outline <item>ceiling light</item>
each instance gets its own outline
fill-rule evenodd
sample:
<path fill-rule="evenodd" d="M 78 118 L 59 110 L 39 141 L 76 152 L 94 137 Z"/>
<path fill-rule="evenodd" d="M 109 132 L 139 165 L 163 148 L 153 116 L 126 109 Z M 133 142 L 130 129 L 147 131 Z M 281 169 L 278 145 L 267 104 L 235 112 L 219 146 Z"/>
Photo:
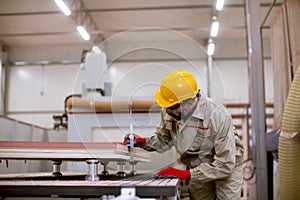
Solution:
<path fill-rule="evenodd" d="M 43 65 L 47 65 L 51 63 L 50 61 L 46 60 L 40 60 L 42 61 L 37 61 L 37 64 Z"/>
<path fill-rule="evenodd" d="M 25 61 L 16 61 L 14 64 L 18 66 L 21 65 L 19 66 L 26 65 L 29 63 Z"/>
<path fill-rule="evenodd" d="M 94 53 L 99 54 L 101 54 L 102 51 L 101 50 L 98 46 L 93 46 L 92 49 L 94 52 Z"/>
<path fill-rule="evenodd" d="M 222 10 L 224 5 L 224 0 L 217 0 L 216 5 L 216 9 L 218 10 Z"/>
<path fill-rule="evenodd" d="M 218 33 L 219 27 L 219 22 L 217 21 L 213 21 L 212 25 L 211 26 L 211 30 L 210 34 L 212 37 L 216 37 Z"/>
<path fill-rule="evenodd" d="M 214 53 L 215 45 L 211 39 L 210 38 L 207 49 L 207 54 L 208 56 L 212 56 Z"/>
<path fill-rule="evenodd" d="M 87 41 L 90 40 L 90 36 L 88 32 L 87 32 L 83 26 L 77 26 L 77 28 L 76 28 L 79 33 L 83 39 Z"/>
<path fill-rule="evenodd" d="M 67 16 L 71 15 L 71 12 L 67 5 L 65 4 L 63 0 L 55 0 L 55 2 L 65 15 Z"/>

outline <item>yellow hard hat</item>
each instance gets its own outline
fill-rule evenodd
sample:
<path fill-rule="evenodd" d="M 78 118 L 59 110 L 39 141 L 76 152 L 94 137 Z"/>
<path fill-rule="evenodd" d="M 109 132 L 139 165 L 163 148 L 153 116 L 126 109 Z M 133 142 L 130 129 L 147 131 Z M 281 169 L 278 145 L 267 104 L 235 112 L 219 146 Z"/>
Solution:
<path fill-rule="evenodd" d="M 182 101 L 189 98 L 193 98 L 197 95 L 198 91 L 198 86 L 196 81 L 192 75 L 188 72 L 181 70 L 177 70 L 171 72 L 164 77 L 161 83 L 161 85 L 157 92 L 156 91 L 155 97 L 157 104 L 162 107 L 166 108 L 181 102 Z"/>

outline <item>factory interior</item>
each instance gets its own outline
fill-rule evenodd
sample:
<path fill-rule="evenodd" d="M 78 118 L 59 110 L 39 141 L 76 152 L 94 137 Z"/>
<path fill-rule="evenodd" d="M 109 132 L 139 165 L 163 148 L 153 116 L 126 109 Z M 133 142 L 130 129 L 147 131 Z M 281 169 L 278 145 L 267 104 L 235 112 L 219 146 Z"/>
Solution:
<path fill-rule="evenodd" d="M 192 74 L 201 92 L 223 105 L 230 114 L 233 124 L 244 149 L 242 157 L 242 181 L 239 200 L 271 200 L 300 199 L 300 169 L 300 135 L 300 0 L 142 0 L 0 0 L 0 84 L 1 88 L 0 99 L 0 199 L 123 199 L 153 199 L 192 200 L 190 187 L 192 183 L 178 177 L 168 176 L 158 179 L 157 172 L 169 167 L 189 171 L 174 146 L 164 152 L 150 151 L 137 147 L 131 137 L 136 134 L 146 139 L 155 133 L 160 122 L 162 114 L 155 95 L 166 75 L 175 70 L 183 70 Z M 125 136 L 130 138 L 129 144 L 122 144 Z"/>

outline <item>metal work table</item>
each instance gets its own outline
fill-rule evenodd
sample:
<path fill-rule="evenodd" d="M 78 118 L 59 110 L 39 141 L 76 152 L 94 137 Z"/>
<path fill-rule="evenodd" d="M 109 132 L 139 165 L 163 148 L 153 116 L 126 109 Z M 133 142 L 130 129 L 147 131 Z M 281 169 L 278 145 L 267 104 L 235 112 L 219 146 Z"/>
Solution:
<path fill-rule="evenodd" d="M 134 173 L 130 175 L 126 175 L 124 171 L 124 163 L 130 161 L 130 157 L 128 154 L 128 148 L 118 144 L 110 143 L 99 143 L 57 142 L 53 143 L 43 142 L 18 142 L 2 141 L 0 144 L 0 160 L 53 160 L 53 173 L 45 176 L 34 176 L 34 174 L 29 174 L 26 176 L 13 176 L 9 174 L 1 175 L 0 180 L 0 197 L 50 197 L 54 196 L 59 197 L 100 197 L 104 195 L 108 195 L 119 196 L 123 190 L 134 190 L 136 196 L 141 197 L 167 197 L 176 200 L 178 195 L 181 181 L 178 179 L 154 179 L 153 174 L 133 175 Z M 60 165 L 62 161 L 85 161 L 89 166 L 88 174 L 77 176 L 64 176 L 60 171 Z M 105 164 L 112 161 L 117 162 L 119 168 L 117 173 L 113 175 L 106 173 L 98 174 L 98 163 Z M 138 162 L 150 162 L 148 155 L 141 152 L 136 152 L 133 166 Z"/>
<path fill-rule="evenodd" d="M 37 197 L 49 197 L 53 196 L 64 197 L 100 197 L 104 195 L 110 195 L 119 196 L 121 193 L 121 189 L 128 188 L 134 189 L 137 197 L 168 197 L 168 199 L 177 199 L 180 189 L 181 181 L 178 179 L 154 179 L 152 175 L 139 175 L 117 180 L 101 180 L 97 181 L 75 180 L 6 180 L 0 180 L 0 196 L 5 197 L 19 196 L 26 197 L 24 196 Z"/>

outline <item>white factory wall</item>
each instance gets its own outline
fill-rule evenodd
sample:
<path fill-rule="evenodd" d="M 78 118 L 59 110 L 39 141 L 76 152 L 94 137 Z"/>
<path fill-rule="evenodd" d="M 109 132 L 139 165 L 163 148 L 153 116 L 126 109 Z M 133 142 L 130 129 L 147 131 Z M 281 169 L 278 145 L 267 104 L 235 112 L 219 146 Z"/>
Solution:
<path fill-rule="evenodd" d="M 58 141 L 65 140 L 66 136 L 66 131 L 58 131 L 60 132 L 46 130 L 40 127 L 34 126 L 17 121 L 13 119 L 1 116 L 0 119 L 1 134 L 0 135 L 0 141 Z M 1 174 L 8 173 L 36 172 L 45 171 L 51 172 L 52 167 L 52 163 L 51 161 L 23 160 L 1 160 L 0 165 L 0 170 Z"/>
<path fill-rule="evenodd" d="M 29 141 L 27 142 L 34 141 L 52 142 L 67 141 L 67 130 L 48 130 L 41 127 L 33 126 L 30 124 L 23 123 L 7 117 L 0 116 L 0 126 L 1 128 L 0 141 Z M 0 165 L 0 170 L 1 174 L 23 173 L 28 172 L 46 172 L 51 175 L 53 169 L 52 161 L 44 160 L 1 160 Z M 61 168 L 62 170 L 66 170 L 66 164 L 67 163 L 63 162 Z"/>
<path fill-rule="evenodd" d="M 162 79 L 168 72 L 179 69 L 186 70 L 194 74 L 195 78 L 196 78 L 200 88 L 206 93 L 207 90 L 205 62 L 201 61 L 195 61 L 192 66 L 189 62 L 180 62 L 170 61 L 168 62 L 154 62 L 146 63 L 142 62 L 128 63 L 116 63 L 111 65 L 109 69 L 110 79 L 113 85 L 113 95 L 118 96 L 149 96 L 153 98 L 156 91 L 158 89 Z"/>
<path fill-rule="evenodd" d="M 81 93 L 81 85 L 82 81 L 77 80 L 82 78 L 80 75 L 80 65 L 77 64 L 73 65 L 65 65 L 23 66 L 14 66 L 10 68 L 8 88 L 8 112 L 10 117 L 47 128 L 53 128 L 53 123 L 52 116 L 55 114 L 61 114 L 64 109 L 64 100 L 69 94 Z"/>
<path fill-rule="evenodd" d="M 214 61 L 215 65 L 216 65 L 223 83 L 225 91 L 225 96 L 224 94 L 225 99 L 220 99 L 221 101 L 226 102 L 249 102 L 249 90 L 248 73 L 247 60 L 218 60 Z M 273 75 L 272 64 L 270 59 L 266 59 L 264 63 L 264 70 L 265 88 L 265 92 L 266 102 L 273 102 Z"/>
<path fill-rule="evenodd" d="M 44 127 L 52 128 L 53 124 L 52 115 L 63 113 L 64 107 L 64 100 L 68 95 L 81 93 L 83 78 L 82 71 L 79 64 L 71 65 L 56 65 L 34 66 L 17 66 L 11 67 L 10 71 L 8 93 L 8 112 L 10 117 L 23 121 Z M 202 91 L 207 92 L 206 69 L 206 61 L 195 61 L 191 64 L 183 61 L 166 61 L 160 62 L 157 61 L 153 62 L 117 62 L 109 65 L 109 79 L 112 84 L 112 95 L 116 97 L 121 96 L 132 96 L 133 98 L 137 96 L 143 96 L 152 97 L 157 89 L 162 78 L 166 73 L 174 69 L 183 69 L 189 71 L 195 75 L 195 76 Z M 248 102 L 249 97 L 248 90 L 248 72 L 246 60 L 218 60 L 214 62 L 215 69 L 211 79 L 214 85 L 210 93 L 221 101 L 226 102 Z M 273 101 L 273 81 L 272 68 L 270 60 L 265 60 L 265 67 L 266 99 L 269 103 Z"/>

